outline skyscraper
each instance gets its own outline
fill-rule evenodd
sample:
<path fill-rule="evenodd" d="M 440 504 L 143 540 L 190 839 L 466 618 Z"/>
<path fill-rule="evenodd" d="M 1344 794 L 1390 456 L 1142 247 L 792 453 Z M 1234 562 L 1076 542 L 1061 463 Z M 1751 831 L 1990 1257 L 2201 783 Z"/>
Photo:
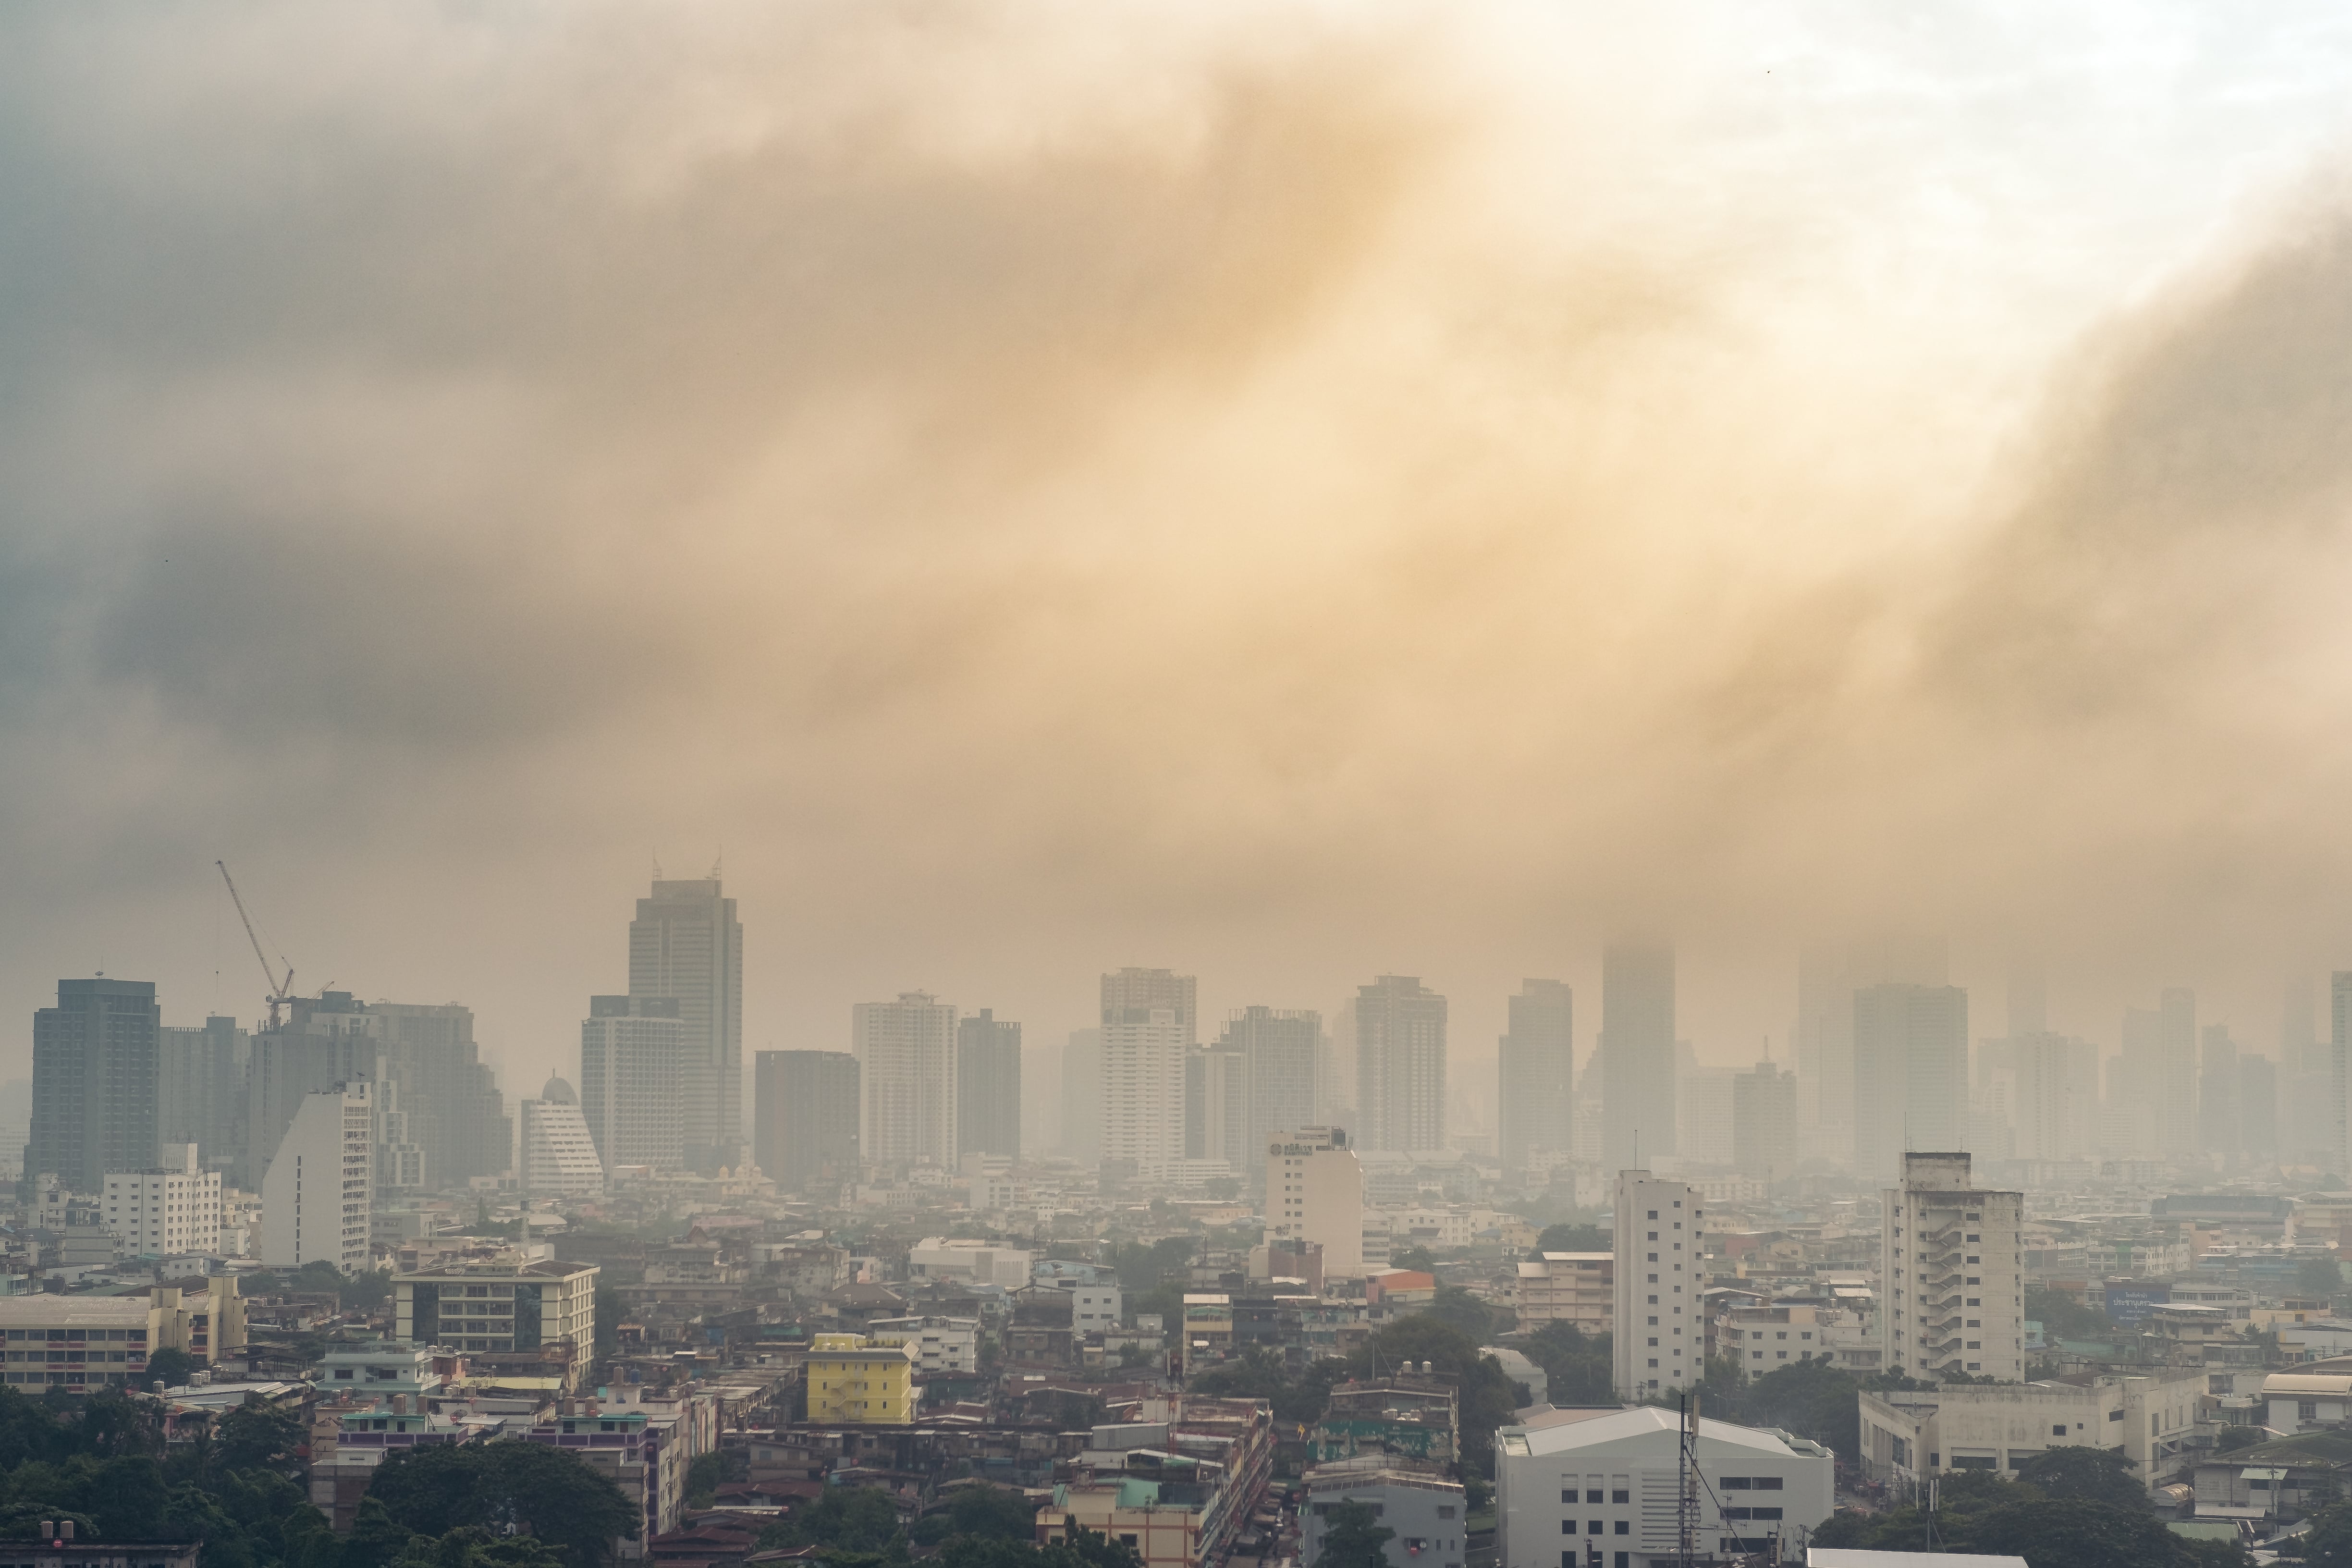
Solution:
<path fill-rule="evenodd" d="M 2210 1154 L 2235 1155 L 2244 1149 L 2239 1093 L 2241 1076 L 2239 1053 L 2226 1024 L 2213 1024 L 2202 1029 L 2197 1110 L 2199 1151 Z"/>
<path fill-rule="evenodd" d="M 1622 942 L 1604 949 L 1601 1027 L 1596 1053 L 1601 1059 L 1605 1104 L 1603 1164 L 1610 1171 L 1628 1169 L 1675 1152 L 1675 969 L 1674 949 L 1664 944 Z"/>
<path fill-rule="evenodd" d="M 1197 1043 L 1196 976 L 1177 974 L 1172 970 L 1129 967 L 1101 977 L 1101 1023 L 1106 1026 L 1127 1019 L 1140 1019 L 1161 1008 L 1171 1012 L 1185 1045 Z"/>
<path fill-rule="evenodd" d="M 1741 1173 L 1774 1182 L 1787 1179 L 1794 1171 L 1798 1150 L 1795 1076 L 1765 1060 L 1734 1079 L 1732 1152 L 1734 1167 Z"/>
<path fill-rule="evenodd" d="M 961 1019 L 957 1026 L 957 1075 L 958 1089 L 956 1143 L 959 1154 L 985 1153 L 1018 1159 L 1021 1153 L 1022 1050 L 1020 1024 L 994 1019 L 991 1009 L 982 1008 L 977 1015 Z"/>
<path fill-rule="evenodd" d="M 1358 1094 L 1356 1147 L 1375 1150 L 1432 1150 L 1444 1148 L 1446 1096 L 1446 999 L 1411 976 L 1384 975 L 1359 988 L 1356 1002 Z"/>
<path fill-rule="evenodd" d="M 895 1002 L 856 1004 L 853 1009 L 853 1050 L 860 1064 L 864 1111 L 860 1151 L 866 1163 L 888 1166 L 929 1164 L 952 1171 L 957 1162 L 955 1115 L 957 1104 L 956 1008 L 927 992 L 902 992 Z"/>
<path fill-rule="evenodd" d="M 1573 996 L 1567 984 L 1549 979 L 1526 979 L 1519 994 L 1508 999 L 1508 1031 L 1498 1040 L 1498 1154 L 1506 1170 L 1523 1170 L 1529 1154 L 1541 1150 L 1565 1153 L 1570 1147 L 1573 1115 Z"/>
<path fill-rule="evenodd" d="M 2265 1058 L 2250 1054 L 2240 1057 L 2240 1147 L 2249 1155 L 2261 1162 L 2280 1159 L 2279 1079 L 2274 1063 Z"/>
<path fill-rule="evenodd" d="M 213 1016 L 200 1027 L 162 1026 L 159 1042 L 159 1137 L 162 1143 L 193 1143 L 199 1147 L 201 1167 L 226 1173 L 230 1183 L 252 1190 L 244 1172 L 244 1146 L 252 1037 L 231 1016 Z"/>
<path fill-rule="evenodd" d="M 859 1062 L 848 1053 L 813 1051 L 763 1051 L 755 1054 L 754 1138 L 756 1163 L 782 1191 L 806 1194 L 820 1187 L 834 1188 L 856 1180 L 858 1169 L 861 1107 Z"/>
<path fill-rule="evenodd" d="M 1323 1127 L 1270 1130 L 1265 1146 L 1265 1242 L 1314 1245 L 1320 1247 L 1325 1279 L 1360 1279 L 1364 1273 L 1362 1256 L 1364 1195 L 1361 1169 L 1343 1131 Z"/>
<path fill-rule="evenodd" d="M 1247 1168 L 1253 1168 L 1272 1134 L 1318 1124 L 1318 1076 L 1325 1048 L 1320 1015 L 1313 1010 L 1287 1011 L 1253 1005 L 1230 1015 L 1218 1041 L 1223 1047 L 1239 1052 L 1246 1064 L 1248 1112 L 1244 1143 L 1250 1151 Z"/>
<path fill-rule="evenodd" d="M 160 1157 L 159 1079 L 160 1015 L 153 983 L 100 978 L 58 981 L 57 1006 L 36 1011 L 34 1025 L 33 1113 L 23 1173 L 28 1186 L 40 1173 L 54 1173 L 68 1191 L 97 1195 L 106 1173 L 154 1167 Z"/>
<path fill-rule="evenodd" d="M 2191 1152 L 2197 1147 L 2198 1122 L 2197 1103 L 2199 1044 L 2195 993 L 2186 988 L 2169 988 L 2159 995 L 2158 1109 L 2161 1155 L 2170 1157 Z"/>
<path fill-rule="evenodd" d="M 560 1077 L 550 1078 L 536 1099 L 520 1100 L 515 1169 L 518 1186 L 526 1193 L 586 1194 L 602 1191 L 605 1173 L 572 1086 Z"/>
<path fill-rule="evenodd" d="M 2331 1081 L 2328 1097 L 2328 1122 L 2329 1152 L 2339 1171 L 2352 1168 L 2352 1121 L 2347 1121 L 2347 1096 L 2352 1096 L 2352 972 L 2337 971 L 2330 975 L 2330 1048 Z"/>
<path fill-rule="evenodd" d="M 1185 1092 L 1188 1025 L 1175 1008 L 1122 1005 L 1102 1027 L 1100 1159 L 1147 1183 L 1163 1179 L 1171 1162 L 1183 1158 L 1186 1146 Z"/>
<path fill-rule="evenodd" d="M 378 1081 L 381 1074 L 380 1021 L 348 992 L 324 992 L 318 997 L 296 997 L 278 1027 L 261 1030 L 252 1037 L 247 1090 L 245 1186 L 257 1191 L 280 1142 L 310 1095 L 358 1080 Z M 426 1169 L 426 1180 L 441 1181 L 443 1173 Z M 371 1113 L 382 1112 L 375 1096 L 368 1101 Z"/>
<path fill-rule="evenodd" d="M 705 1173 L 741 1163 L 742 1069 L 741 1003 L 742 932 L 733 900 L 724 897 L 716 871 L 706 880 L 655 880 L 650 898 L 638 900 L 629 935 L 629 992 L 631 995 L 677 998 L 686 1028 L 687 1058 L 682 1086 L 687 1168 Z"/>
<path fill-rule="evenodd" d="M 1099 1026 L 1070 1031 L 1062 1054 L 1061 1084 L 1061 1151 L 1069 1157 L 1091 1164 L 1101 1155 L 1102 1073 L 1103 1031 Z"/>
<path fill-rule="evenodd" d="M 669 1173 L 685 1169 L 686 1100 L 685 1067 L 692 1049 L 678 1000 L 666 996 L 591 996 L 588 1018 L 582 1025 L 580 1091 L 583 1118 L 607 1172 L 626 1166 Z"/>
<path fill-rule="evenodd" d="M 491 1068 L 480 1060 L 470 1008 L 454 1003 L 433 1005 L 379 1002 L 355 1005 L 375 1020 L 380 1049 L 379 1078 L 397 1087 L 397 1103 L 410 1140 L 421 1149 L 431 1184 L 440 1188 L 463 1187 L 475 1177 L 495 1177 L 509 1170 L 513 1149 L 513 1124 Z"/>
<path fill-rule="evenodd" d="M 1963 1146 L 1969 1100 L 1966 992 L 1958 987 L 1885 984 L 1858 991 L 1854 996 L 1855 1171 L 1865 1182 L 1899 1180 L 1906 1150 L 1952 1151 Z"/>
<path fill-rule="evenodd" d="M 1251 1066 L 1247 1053 L 1223 1037 L 1209 1046 L 1189 1047 L 1186 1053 L 1185 1152 L 1188 1158 L 1225 1161 L 1235 1176 L 1245 1177 L 1254 1167 L 1250 1097 Z"/>

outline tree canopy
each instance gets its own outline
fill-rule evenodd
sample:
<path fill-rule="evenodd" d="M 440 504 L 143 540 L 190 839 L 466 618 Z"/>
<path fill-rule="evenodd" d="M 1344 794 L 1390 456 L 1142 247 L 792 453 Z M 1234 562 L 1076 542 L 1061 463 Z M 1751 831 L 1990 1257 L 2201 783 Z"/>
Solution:
<path fill-rule="evenodd" d="M 394 1451 L 385 1458 L 370 1489 L 394 1522 L 414 1533 L 438 1537 L 468 1526 L 501 1531 L 508 1525 L 529 1531 L 555 1552 L 566 1568 L 602 1568 L 611 1559 L 614 1539 L 636 1530 L 636 1510 L 611 1480 L 568 1452 L 538 1442 L 514 1441 L 443 1445 Z"/>
<path fill-rule="evenodd" d="M 1378 1523 L 1370 1505 L 1357 1501 L 1343 1501 L 1330 1506 L 1317 1563 L 1318 1568 L 1385 1568 L 1385 1546 L 1397 1532 Z"/>

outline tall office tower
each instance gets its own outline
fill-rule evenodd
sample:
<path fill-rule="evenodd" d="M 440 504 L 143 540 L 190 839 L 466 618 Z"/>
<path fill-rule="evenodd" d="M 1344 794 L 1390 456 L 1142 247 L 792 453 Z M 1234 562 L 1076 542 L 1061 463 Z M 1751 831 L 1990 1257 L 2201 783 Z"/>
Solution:
<path fill-rule="evenodd" d="M 2282 984 L 2276 1059 L 2282 1098 L 2280 1134 L 2282 1157 L 2327 1165 L 2334 1161 L 2336 1150 L 2330 1105 L 2336 1080 L 2332 1065 L 2333 1049 L 2318 1034 L 2313 998 L 2315 984 L 2308 975 L 2298 975 Z"/>
<path fill-rule="evenodd" d="M 1105 1164 L 1117 1163 L 1138 1179 L 1150 1183 L 1164 1179 L 1170 1163 L 1183 1157 L 1186 1144 L 1185 1090 L 1188 1023 L 1174 1009 L 1120 1007 L 1117 1020 L 1104 1024 L 1101 1068 L 1100 1153 Z"/>
<path fill-rule="evenodd" d="M 1343 1130 L 1325 1127 L 1270 1130 L 1265 1145 L 1265 1242 L 1309 1243 L 1321 1247 L 1325 1279 L 1362 1278 L 1363 1185 L 1361 1169 Z"/>
<path fill-rule="evenodd" d="M 1196 976 L 1178 974 L 1170 970 L 1129 967 L 1101 976 L 1101 1023 L 1106 1026 L 1128 1018 L 1141 1019 L 1163 1008 L 1174 1014 L 1185 1045 L 1197 1044 Z"/>
<path fill-rule="evenodd" d="M 1787 1179 L 1794 1172 L 1799 1149 L 1796 1118 L 1797 1084 L 1795 1076 L 1767 1060 L 1734 1079 L 1732 1152 L 1734 1167 L 1742 1174 L 1776 1182 Z"/>
<path fill-rule="evenodd" d="M 868 1163 L 888 1166 L 927 1164 L 951 1171 L 957 1166 L 955 1112 L 958 1102 L 955 1006 L 920 991 L 901 993 L 895 1002 L 857 1004 L 853 1006 L 853 1051 L 860 1064 L 863 1103 L 861 1158 Z"/>
<path fill-rule="evenodd" d="M 2195 993 L 2184 988 L 2170 988 L 2160 993 L 2158 1009 L 2158 1105 L 2159 1116 L 2160 1152 L 2165 1158 L 2189 1153 L 2196 1149 L 2198 1131 L 2197 1102 L 2199 1045 Z"/>
<path fill-rule="evenodd" d="M 1346 1130 L 1357 1125 L 1354 1094 L 1356 1081 L 1357 1003 L 1350 995 L 1337 1007 L 1317 1058 L 1318 1111 L 1313 1123 Z"/>
<path fill-rule="evenodd" d="M 990 1008 L 957 1023 L 957 1106 L 956 1145 L 959 1156 L 978 1152 L 1018 1160 L 1021 1154 L 1022 1052 L 1020 1024 L 995 1020 Z"/>
<path fill-rule="evenodd" d="M 2198 1131 L 2197 1149 L 2208 1154 L 2233 1155 L 2242 1152 L 2242 1113 L 2239 1097 L 2240 1072 L 2238 1050 L 2226 1024 L 2214 1024 L 2202 1029 L 2197 1105 Z"/>
<path fill-rule="evenodd" d="M 1064 1155 L 1091 1164 L 1101 1156 L 1102 1066 L 1103 1031 L 1099 1026 L 1070 1031 L 1063 1050 L 1061 1075 L 1062 1121 L 1060 1146 Z"/>
<path fill-rule="evenodd" d="M 2006 996 L 2009 1037 L 2013 1039 L 2043 1033 L 2047 1031 L 2047 976 L 2039 963 L 2025 960 L 2013 961 L 2008 973 Z"/>
<path fill-rule="evenodd" d="M 2330 1043 L 2328 1048 L 2330 1077 L 2327 1097 L 2327 1124 L 2328 1152 L 2337 1171 L 2352 1171 L 2352 1119 L 2347 1119 L 2347 1097 L 2352 1095 L 2352 972 L 2337 971 L 2330 975 Z"/>
<path fill-rule="evenodd" d="M 583 1116 L 606 1171 L 640 1166 L 658 1173 L 685 1170 L 686 1113 L 684 1067 L 693 1049 L 678 1000 L 663 996 L 591 996 L 588 1018 L 582 1025 L 580 1090 Z"/>
<path fill-rule="evenodd" d="M 2265 1164 L 2281 1159 L 2279 1120 L 2279 1081 L 2274 1064 L 2264 1057 L 2248 1054 L 2239 1058 L 2239 1147 L 2248 1157 Z"/>
<path fill-rule="evenodd" d="M 2033 1160 L 2077 1159 L 2095 1152 L 2098 1109 L 2098 1064 L 2095 1046 L 2043 1030 L 2000 1042 L 1984 1042 L 1984 1056 L 2003 1055 L 2006 1064 L 1994 1076 L 2008 1075 L 2014 1157 Z"/>
<path fill-rule="evenodd" d="M 380 1002 L 352 1005 L 374 1019 L 380 1054 L 379 1079 L 398 1087 L 397 1099 L 409 1140 L 421 1149 L 431 1182 L 438 1188 L 463 1187 L 476 1177 L 498 1176 L 511 1169 L 514 1129 L 491 1068 L 481 1061 L 470 1009 L 458 1004 L 425 1005 Z"/>
<path fill-rule="evenodd" d="M 1798 1117 L 1810 1146 L 1827 1158 L 1843 1162 L 1852 1155 L 1851 1108 L 1853 1100 L 1852 984 L 1843 951 L 1822 944 L 1811 944 L 1800 951 L 1797 1016 L 1792 1035 L 1798 1088 Z"/>
<path fill-rule="evenodd" d="M 58 981 L 57 1006 L 37 1010 L 34 1019 L 33 1111 L 23 1173 L 28 1186 L 40 1173 L 54 1173 L 68 1192 L 97 1195 L 106 1172 L 142 1169 L 158 1159 L 160 1013 L 153 983 L 100 978 Z"/>
<path fill-rule="evenodd" d="M 1222 1039 L 1209 1046 L 1187 1048 L 1184 1120 L 1186 1158 L 1225 1161 L 1235 1176 L 1245 1178 L 1255 1167 L 1250 1102 L 1250 1063 L 1246 1053 Z"/>
<path fill-rule="evenodd" d="M 2121 1047 L 2116 1073 L 2111 1078 L 2110 1100 L 2121 1113 L 2128 1128 L 2127 1147 L 2118 1152 L 2147 1157 L 2157 1156 L 2163 1151 L 2161 1100 L 2163 1041 L 2161 1015 L 2152 1010 L 2127 1006 L 2121 1024 Z"/>
<path fill-rule="evenodd" d="M 159 1142 L 198 1145 L 203 1168 L 234 1174 L 242 1171 L 252 1037 L 231 1016 L 213 1016 L 200 1027 L 163 1026 L 159 1032 Z"/>
<path fill-rule="evenodd" d="M 629 933 L 629 994 L 635 996 L 677 998 L 686 1030 L 687 1050 L 682 1091 L 685 1122 L 684 1152 L 688 1168 L 704 1173 L 743 1163 L 741 1126 L 742 1060 L 741 1012 L 742 929 L 737 920 L 736 900 L 724 897 L 715 867 L 712 877 L 698 880 L 655 880 L 650 898 L 639 900 Z"/>
<path fill-rule="evenodd" d="M 1570 1151 L 1574 1117 L 1573 1000 L 1571 988 L 1556 979 L 1525 979 L 1519 994 L 1508 999 L 1508 1030 L 1498 1041 L 1497 1082 L 1498 1154 L 1506 1170 L 1523 1170 L 1531 1152 Z"/>
<path fill-rule="evenodd" d="M 1675 964 L 1671 946 L 1620 942 L 1603 951 L 1601 1027 L 1596 1051 L 1603 1071 L 1604 1144 L 1601 1153 L 1604 1170 L 1624 1170 L 1675 1153 Z"/>
<path fill-rule="evenodd" d="M 1678 1075 L 1676 1091 L 1676 1142 L 1684 1166 L 1723 1167 L 1733 1158 L 1735 1080 L 1739 1075 L 1728 1068 L 1694 1068 Z"/>
<path fill-rule="evenodd" d="M 1318 1075 L 1327 1048 L 1319 1013 L 1311 1010 L 1289 1011 L 1252 1005 L 1230 1016 L 1219 1038 L 1219 1047 L 1240 1054 L 1244 1064 L 1247 1114 L 1240 1135 L 1246 1153 L 1236 1173 L 1255 1170 L 1257 1152 L 1274 1133 L 1319 1124 Z"/>
<path fill-rule="evenodd" d="M 377 1020 L 347 993 L 327 992 L 317 997 L 296 997 L 278 1027 L 254 1033 L 247 1078 L 247 1135 L 241 1171 L 230 1177 L 232 1183 L 248 1191 L 261 1191 L 264 1175 L 284 1135 L 310 1095 L 351 1081 L 380 1079 L 381 1053 Z"/>
<path fill-rule="evenodd" d="M 859 1063 L 853 1054 L 820 1051 L 763 1051 L 755 1054 L 754 1140 L 756 1163 L 784 1192 L 806 1194 L 818 1190 L 835 1190 L 857 1179 L 861 1108 Z"/>
<path fill-rule="evenodd" d="M 1982 1375 L 2011 1383 L 2022 1382 L 2025 1363 L 2021 1250 L 2022 1194 L 1978 1188 L 1971 1181 L 1969 1156 L 1956 1152 L 1905 1152 L 1898 1181 L 1882 1189 L 1882 1366 L 1918 1376 Z"/>
<path fill-rule="evenodd" d="M 579 1195 L 601 1192 L 604 1184 L 604 1171 L 572 1086 L 560 1077 L 550 1077 L 537 1099 L 519 1101 L 518 1137 L 515 1170 L 518 1186 L 526 1193 Z"/>
<path fill-rule="evenodd" d="M 358 1080 L 305 1095 L 264 1173 L 262 1184 L 262 1263 L 269 1268 L 295 1268 L 323 1259 L 351 1274 L 369 1266 L 375 1116 L 373 1082 Z"/>
<path fill-rule="evenodd" d="M 172 1258 L 215 1253 L 219 1247 L 223 1206 L 220 1172 L 200 1169 L 198 1145 L 187 1142 L 166 1144 L 163 1162 L 140 1171 L 106 1173 L 100 1216 L 102 1226 L 119 1240 L 122 1252 L 130 1258 Z"/>
<path fill-rule="evenodd" d="M 1446 1072 L 1446 999 L 1425 987 L 1416 977 L 1386 975 L 1359 988 L 1356 1001 L 1358 1126 L 1352 1140 L 1357 1147 L 1373 1150 L 1434 1150 L 1445 1147 Z"/>
<path fill-rule="evenodd" d="M 1613 1352 L 1615 1388 L 1621 1398 L 1633 1401 L 1693 1384 L 1705 1373 L 1705 1318 L 1700 1293 L 1706 1283 L 1701 1266 L 1704 1211 L 1698 1189 L 1679 1182 L 1656 1179 L 1647 1169 L 1631 1168 L 1620 1171 L 1615 1190 Z"/>
<path fill-rule="evenodd" d="M 1854 1038 L 1856 1173 L 1868 1182 L 1899 1178 L 1903 1154 L 1910 1149 L 1957 1149 L 1965 1138 L 1969 1094 L 1967 996 L 1962 988 L 1908 984 L 1877 984 L 1854 994 Z"/>

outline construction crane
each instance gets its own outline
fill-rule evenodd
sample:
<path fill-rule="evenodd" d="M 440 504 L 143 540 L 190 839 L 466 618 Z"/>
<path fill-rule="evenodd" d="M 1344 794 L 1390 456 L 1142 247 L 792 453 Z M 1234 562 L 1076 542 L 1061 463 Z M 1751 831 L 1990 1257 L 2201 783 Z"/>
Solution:
<path fill-rule="evenodd" d="M 292 999 L 291 982 L 295 972 L 281 954 L 279 963 L 287 963 L 283 979 L 278 978 L 267 957 L 255 928 L 224 862 L 216 859 L 215 865 L 220 871 L 269 986 L 267 1001 L 269 1010 L 268 1027 L 275 1031 L 280 1025 L 280 1007 Z"/>

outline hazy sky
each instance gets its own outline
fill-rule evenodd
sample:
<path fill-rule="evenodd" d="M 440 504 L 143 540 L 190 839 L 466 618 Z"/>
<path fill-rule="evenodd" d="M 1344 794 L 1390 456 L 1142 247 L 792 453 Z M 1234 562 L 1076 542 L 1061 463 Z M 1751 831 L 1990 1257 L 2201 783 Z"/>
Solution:
<path fill-rule="evenodd" d="M 1521 974 L 1571 978 L 1589 1042 L 1602 931 L 1648 923 L 1683 941 L 1686 1034 L 1726 1062 L 1787 1030 L 1800 937 L 1896 924 L 1950 931 L 1985 1034 L 2011 948 L 2048 956 L 2057 1025 L 2110 1040 L 2126 998 L 2184 982 L 2267 1046 L 2281 973 L 2352 964 L 2352 557 L 2342 523 L 2352 474 L 2352 16 L 2339 5 L 1465 4 L 581 4 L 17 7 L 0 19 L 0 963 L 6 1071 L 58 974 L 155 977 L 171 1022 L 257 1009 L 258 978 L 211 868 L 224 856 L 302 984 L 470 1005 L 512 1092 L 572 1059 L 585 995 L 624 985 L 624 928 L 652 865 L 698 874 L 720 854 L 750 932 L 746 1048 L 846 1045 L 849 1004 L 919 985 L 1027 1023 L 1033 1046 L 1087 1019 L 1097 972 L 1132 962 L 1198 972 L 1204 1015 L 1249 1002 L 1328 1009 L 1376 971 L 1417 973 L 1454 997 L 1457 1061 L 1483 1062 Z"/>

